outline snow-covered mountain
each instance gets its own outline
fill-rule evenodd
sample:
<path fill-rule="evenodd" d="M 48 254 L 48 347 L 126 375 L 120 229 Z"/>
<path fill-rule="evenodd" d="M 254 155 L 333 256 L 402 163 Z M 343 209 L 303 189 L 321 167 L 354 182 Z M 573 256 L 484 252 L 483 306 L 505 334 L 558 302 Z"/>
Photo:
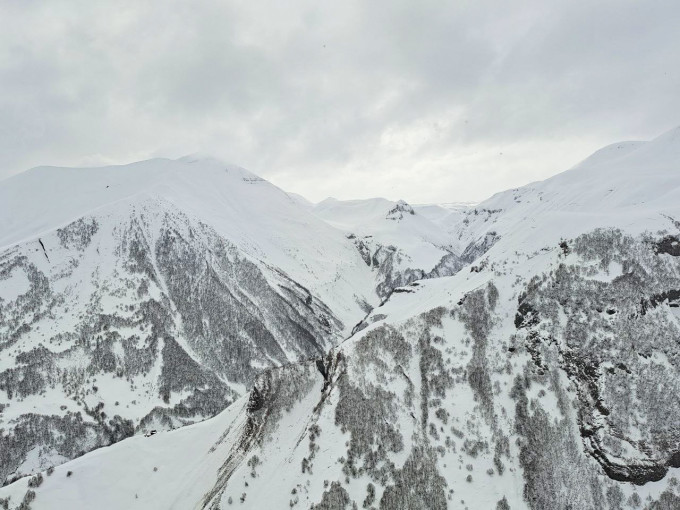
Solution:
<path fill-rule="evenodd" d="M 447 208 L 437 205 L 414 207 L 402 200 L 395 202 L 380 198 L 373 199 L 341 201 L 331 198 L 317 204 L 312 210 L 315 215 L 331 225 L 343 230 L 358 249 L 367 265 L 375 272 L 377 281 L 376 292 L 385 300 L 394 289 L 421 279 L 453 275 L 490 246 L 484 239 L 473 239 L 462 245 L 449 230 L 453 217 L 459 217 L 466 208 Z"/>
<path fill-rule="evenodd" d="M 414 281 L 388 292 L 389 297 L 369 312 L 351 337 L 314 359 L 261 370 L 250 390 L 215 418 L 174 431 L 127 439 L 0 489 L 9 509 L 26 502 L 34 509 L 79 508 L 186 508 L 443 509 L 680 509 L 680 207 L 680 129 L 651 141 L 619 144 L 606 148 L 572 169 L 546 181 L 502 193 L 478 205 L 454 209 L 452 215 L 378 200 L 319 204 L 306 217 L 310 224 L 325 224 L 344 251 L 333 260 L 351 260 L 354 275 L 345 277 L 370 293 L 380 272 L 362 260 L 354 240 L 374 235 L 381 246 L 393 245 L 417 268 L 427 270 L 419 254 L 445 246 L 466 265 L 450 276 Z M 305 284 L 320 308 L 304 315 L 312 325 L 327 316 L 332 331 L 322 349 L 349 330 L 339 309 L 350 310 L 353 296 L 347 293 L 339 303 L 322 295 L 326 278 Z M 266 264 L 249 252 L 243 255 L 269 278 Z M 170 262 L 161 281 L 172 282 L 178 269 Z M 302 280 L 305 272 L 289 268 L 289 279 Z M 181 340 L 192 346 L 189 333 Z M 240 255 L 240 242 L 231 241 Z"/>
<path fill-rule="evenodd" d="M 214 416 L 247 390 L 260 369 L 320 356 L 341 340 L 377 301 L 371 272 L 345 235 L 304 211 L 282 191 L 245 170 L 210 160 L 183 159 L 178 161 L 153 160 L 126 166 L 91 169 L 38 168 L 0 183 L 0 238 L 6 247 L 0 251 L 0 464 L 1 480 L 46 468 L 143 430 L 172 428 Z"/>

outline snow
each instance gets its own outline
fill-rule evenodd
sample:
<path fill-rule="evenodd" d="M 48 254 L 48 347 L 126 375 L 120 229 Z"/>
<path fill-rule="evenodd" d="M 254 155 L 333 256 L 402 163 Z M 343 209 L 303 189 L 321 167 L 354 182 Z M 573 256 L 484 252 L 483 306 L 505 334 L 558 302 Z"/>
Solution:
<path fill-rule="evenodd" d="M 505 370 L 519 370 L 530 356 L 524 351 L 508 357 L 507 346 L 517 332 L 513 322 L 518 291 L 534 275 L 547 274 L 559 264 L 572 262 L 574 255 L 560 259 L 559 242 L 596 228 L 615 226 L 630 234 L 676 228 L 680 213 L 680 128 L 649 142 L 627 142 L 606 147 L 570 170 L 548 180 L 498 194 L 476 206 L 417 206 L 397 220 L 386 217 L 398 203 L 382 199 L 343 201 L 328 199 L 313 207 L 240 169 L 192 159 L 160 160 L 106 169 L 74 170 L 64 171 L 76 191 L 71 202 L 43 190 L 42 203 L 12 205 L 26 215 L 26 223 L 9 221 L 0 228 L 0 245 L 34 238 L 84 213 L 131 198 L 160 197 L 205 222 L 253 255 L 283 269 L 318 292 L 333 310 L 343 309 L 347 318 L 357 311 L 351 306 L 355 295 L 368 295 L 373 278 L 345 236 L 352 234 L 396 246 L 420 264 L 432 265 L 445 247 L 458 249 L 494 230 L 501 239 L 475 263 L 475 272 L 467 267 L 454 276 L 421 281 L 393 295 L 365 318 L 370 325 L 337 348 L 350 359 L 362 338 L 385 323 L 400 327 L 438 306 L 452 311 L 464 296 L 493 282 L 503 303 L 510 303 L 494 324 L 486 346 L 493 381 L 502 386 L 494 406 L 511 414 L 516 403 L 509 397 Z M 253 478 L 237 443 L 246 424 L 247 395 L 212 420 L 148 438 L 138 436 L 88 454 L 57 468 L 37 491 L 34 509 L 81 508 L 142 508 L 147 509 L 196 508 L 234 458 L 238 460 L 220 506 L 227 509 L 229 496 L 239 508 L 284 508 L 296 497 L 302 509 L 319 502 L 325 479 L 335 480 L 349 435 L 340 432 L 333 412 L 337 390 L 317 413 L 322 381 L 317 377 L 312 388 L 280 419 L 275 439 L 257 451 L 263 463 Z M 512 438 L 507 472 L 501 477 L 486 474 L 492 466 L 488 454 L 471 459 L 448 451 L 437 460 L 439 470 L 455 489 L 452 507 L 491 508 L 504 495 L 512 508 L 527 508 L 522 492 L 525 481 L 517 460 L 517 446 Z M 453 424 L 475 423 L 478 437 L 491 437 L 494 431 L 479 418 L 479 410 L 470 385 L 455 384 L 455 398 L 447 398 L 442 405 L 450 412 Z M 448 314 L 438 330 L 451 363 L 463 371 L 472 357 L 468 331 Z M 28 189 L 44 176 L 51 182 L 53 170 L 39 169 L 0 184 L 0 213 L 9 211 L 4 200 Z M 313 420 L 321 424 L 320 448 L 306 486 L 299 485 L 301 459 L 309 454 L 307 434 Z M 536 385 L 527 393 L 553 417 L 562 416 L 555 395 Z M 623 265 L 612 261 L 605 270 L 590 265 L 588 277 L 607 284 L 623 273 Z M 362 501 L 368 477 L 349 480 L 345 487 L 353 500 Z M 0 497 L 11 495 L 13 503 L 20 501 L 28 487 L 25 479 L 0 490 Z M 639 495 L 657 497 L 667 487 L 666 480 L 638 488 Z M 381 376 L 373 366 L 362 373 L 348 373 L 353 378 L 375 381 Z M 420 378 L 416 362 L 401 368 L 416 385 Z M 416 437 L 415 425 L 404 419 L 399 425 L 405 438 Z M 499 412 L 500 429 L 513 431 L 512 418 Z M 122 392 L 113 381 L 102 380 L 102 392 Z M 399 468 L 409 448 L 390 458 Z M 68 188 L 57 178 L 53 191 L 65 193 Z M 474 480 L 462 484 L 469 463 Z M 395 393 L 402 394 L 405 384 L 394 383 Z M 668 359 L 655 356 L 655 362 L 669 364 Z M 243 492 L 248 493 L 243 505 L 237 500 Z M 667 478 L 680 472 L 672 468 Z"/>
<path fill-rule="evenodd" d="M 330 198 L 316 205 L 312 211 L 314 215 L 350 235 L 355 235 L 372 243 L 383 246 L 395 246 L 409 259 L 404 262 L 404 268 L 417 268 L 428 272 L 446 255 L 452 251 L 462 251 L 454 239 L 448 232 L 419 212 L 397 214 L 395 218 L 389 213 L 398 206 L 410 208 L 404 201 L 396 202 L 381 198 L 342 201 Z"/>
<path fill-rule="evenodd" d="M 184 157 L 177 160 L 155 159 L 127 165 L 96 168 L 72 168 L 38 167 L 0 182 L 0 248 L 35 239 L 86 215 L 94 215 L 120 206 L 129 210 L 128 204 L 143 204 L 151 200 L 171 203 L 189 216 L 207 224 L 246 253 L 284 271 L 293 279 L 314 292 L 350 327 L 362 312 L 357 301 L 378 302 L 371 284 L 371 274 L 354 247 L 346 239 L 343 233 L 310 213 L 309 206 L 246 170 L 211 158 Z"/>
<path fill-rule="evenodd" d="M 302 207 L 306 209 L 310 210 L 314 207 L 314 203 L 309 200 L 303 196 L 299 194 L 291 192 L 287 192 L 287 195 L 295 202 Z"/>
<path fill-rule="evenodd" d="M 496 231 L 502 240 L 492 249 L 500 251 L 517 250 L 528 253 L 559 243 L 560 239 L 573 238 L 584 232 L 597 228 L 618 227 L 631 234 L 638 234 L 665 224 L 667 229 L 674 226 L 670 218 L 680 218 L 680 145 L 680 128 L 676 128 L 649 142 L 626 142 L 609 146 L 572 168 L 547 180 L 497 194 L 470 210 L 467 215 L 468 224 L 460 223 L 455 228 L 456 236 L 464 242 L 482 237 L 485 232 Z"/>
<path fill-rule="evenodd" d="M 110 447 L 101 448 L 56 468 L 51 476 L 44 475 L 44 482 L 37 490 L 38 496 L 31 506 L 35 510 L 58 508 L 98 508 L 102 510 L 137 509 L 173 509 L 182 510 L 193 507 L 215 482 L 217 472 L 231 446 L 219 441 L 222 435 L 237 418 L 246 402 L 243 398 L 213 419 L 166 433 L 160 433 L 150 437 L 136 436 Z M 12 503 L 19 503 L 27 489 L 28 478 L 25 478 L 3 490 L 2 497 L 11 496 Z M 212 445 L 217 445 L 216 451 L 211 452 Z"/>
<path fill-rule="evenodd" d="M 1 281 L 3 290 L 1 298 L 7 301 L 14 301 L 20 296 L 24 294 L 29 290 L 30 284 L 27 274 L 19 269 L 15 269 L 10 273 L 8 277 Z"/>

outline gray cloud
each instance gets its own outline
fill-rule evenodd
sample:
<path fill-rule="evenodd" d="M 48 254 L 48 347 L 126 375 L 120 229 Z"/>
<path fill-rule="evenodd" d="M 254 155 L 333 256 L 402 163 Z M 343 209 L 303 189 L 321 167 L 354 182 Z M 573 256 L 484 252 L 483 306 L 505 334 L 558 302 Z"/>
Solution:
<path fill-rule="evenodd" d="M 73 0 L 54 2 L 0 2 L 0 178 L 39 164 L 88 165 L 126 162 L 156 156 L 176 157 L 195 151 L 210 153 L 246 167 L 284 187 L 318 200 L 329 194 L 341 198 L 381 195 L 418 202 L 481 199 L 497 191 L 551 175 L 568 167 L 602 145 L 621 139 L 648 139 L 680 123 L 680 94 L 680 6 L 674 1 L 515 1 L 349 1 L 326 6 L 314 1 L 278 2 L 164 1 L 99 3 Z"/>

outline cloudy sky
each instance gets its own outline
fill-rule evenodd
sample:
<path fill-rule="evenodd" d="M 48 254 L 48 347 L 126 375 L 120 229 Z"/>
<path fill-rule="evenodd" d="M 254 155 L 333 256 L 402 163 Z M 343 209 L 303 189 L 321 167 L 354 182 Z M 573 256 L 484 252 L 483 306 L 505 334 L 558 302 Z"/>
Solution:
<path fill-rule="evenodd" d="M 552 175 L 571 166 L 601 146 L 622 139 L 650 139 L 680 123 L 680 4 L 675 0 L 552 0 L 463 0 L 453 1 L 349 0 L 340 2 L 298 1 L 135 1 L 125 2 L 0 0 L 0 179 L 36 165 L 92 166 L 203 152 L 247 168 L 286 189 L 299 192 L 313 200 L 377 196 L 418 202 L 480 200 L 495 192 Z"/>

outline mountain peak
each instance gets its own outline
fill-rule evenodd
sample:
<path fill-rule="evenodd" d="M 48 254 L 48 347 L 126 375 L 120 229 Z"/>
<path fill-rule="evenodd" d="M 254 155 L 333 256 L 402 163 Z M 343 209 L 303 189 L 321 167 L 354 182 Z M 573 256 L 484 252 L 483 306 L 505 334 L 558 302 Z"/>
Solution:
<path fill-rule="evenodd" d="M 412 207 L 405 201 L 400 199 L 396 203 L 388 212 L 385 219 L 395 220 L 399 220 L 403 219 L 404 215 L 414 215 L 415 213 Z"/>
<path fill-rule="evenodd" d="M 243 198 L 253 192 L 251 184 L 269 184 L 258 176 L 236 165 L 228 165 L 214 157 L 191 155 L 174 160 L 158 158 L 122 165 L 85 168 L 51 167 L 47 166 L 37 167 L 4 180 L 0 185 L 0 246 L 7 246 L 61 226 L 104 206 L 142 194 L 162 196 L 174 203 L 183 203 L 191 209 L 210 209 L 218 212 L 224 198 Z M 273 185 L 267 185 L 270 194 L 284 194 Z"/>

